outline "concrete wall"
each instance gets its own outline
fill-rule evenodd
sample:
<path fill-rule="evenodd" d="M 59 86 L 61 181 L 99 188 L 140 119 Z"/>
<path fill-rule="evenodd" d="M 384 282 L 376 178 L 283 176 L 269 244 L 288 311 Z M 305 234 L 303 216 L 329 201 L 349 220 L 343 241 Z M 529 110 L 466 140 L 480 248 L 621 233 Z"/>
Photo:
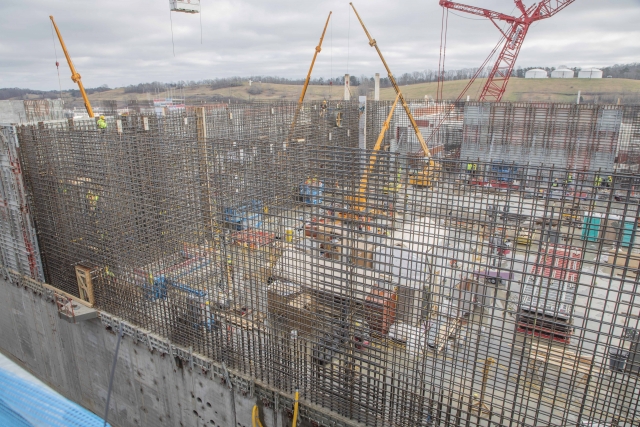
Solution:
<path fill-rule="evenodd" d="M 613 171 L 616 151 L 623 114 L 623 107 L 602 105 L 542 104 L 518 103 L 491 103 L 467 102 L 465 106 L 462 144 L 460 158 L 463 159 L 520 165 L 521 168 L 527 165 L 566 168 L 576 171 L 606 172 Z"/>
<path fill-rule="evenodd" d="M 59 99 L 33 99 L 31 100 L 0 100 L 0 124 L 18 124 L 22 123 L 65 119 L 64 108 L 64 102 Z"/>
<path fill-rule="evenodd" d="M 0 100 L 0 124 L 4 124 L 19 123 L 26 121 L 26 114 L 23 100 Z"/>
<path fill-rule="evenodd" d="M 262 422 L 265 427 L 282 427 L 291 425 L 284 411 L 265 408 L 257 393 L 252 397 L 237 389 L 232 391 L 210 372 L 204 373 L 197 367 L 191 369 L 178 359 L 149 350 L 148 346 L 125 335 L 121 343 L 111 400 L 109 420 L 113 426 L 219 426 L 240 427 L 251 426 L 251 409 L 259 400 Z M 56 306 L 45 294 L 40 295 L 22 286 L 16 286 L 0 277 L 0 350 L 44 382 L 65 396 L 101 416 L 104 412 L 111 364 L 117 340 L 116 334 L 108 330 L 99 318 L 75 324 L 59 319 Z"/>

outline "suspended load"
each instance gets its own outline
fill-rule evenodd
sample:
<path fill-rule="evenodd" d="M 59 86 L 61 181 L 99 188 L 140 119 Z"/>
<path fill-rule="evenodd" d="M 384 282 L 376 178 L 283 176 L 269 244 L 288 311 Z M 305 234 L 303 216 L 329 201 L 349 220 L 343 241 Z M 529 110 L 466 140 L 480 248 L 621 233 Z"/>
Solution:
<path fill-rule="evenodd" d="M 200 0 L 170 0 L 170 10 L 173 12 L 196 13 L 200 13 Z"/>

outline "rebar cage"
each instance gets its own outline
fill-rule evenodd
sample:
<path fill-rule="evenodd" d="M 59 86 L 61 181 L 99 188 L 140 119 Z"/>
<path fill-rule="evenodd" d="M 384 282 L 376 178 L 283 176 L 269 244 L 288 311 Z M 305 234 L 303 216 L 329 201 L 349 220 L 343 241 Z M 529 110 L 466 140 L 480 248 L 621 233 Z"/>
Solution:
<path fill-rule="evenodd" d="M 409 102 L 419 127 L 427 137 L 444 116 L 444 123 L 429 142 L 433 157 L 425 158 L 404 110 L 396 109 L 378 152 L 372 151 L 392 102 L 306 102 L 292 126 L 298 105 L 288 102 L 206 106 L 166 116 L 134 115 L 109 118 L 107 130 L 98 130 L 92 121 L 51 121 L 17 128 L 47 282 L 69 293 L 78 294 L 74 265 L 93 267 L 96 306 L 288 393 L 298 388 L 303 399 L 370 426 L 526 426 L 610 424 L 629 427 L 638 423 L 638 373 L 640 369 L 640 302 L 637 295 L 640 256 L 637 236 L 640 182 L 631 150 L 638 141 L 638 108 L 627 107 Z"/>

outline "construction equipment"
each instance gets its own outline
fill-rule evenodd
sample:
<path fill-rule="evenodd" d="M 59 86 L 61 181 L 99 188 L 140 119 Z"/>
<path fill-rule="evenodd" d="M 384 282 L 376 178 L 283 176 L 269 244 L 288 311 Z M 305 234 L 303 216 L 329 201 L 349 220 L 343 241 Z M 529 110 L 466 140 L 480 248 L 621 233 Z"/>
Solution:
<path fill-rule="evenodd" d="M 358 13 L 352 3 L 350 3 L 369 41 L 370 46 L 375 48 L 387 72 L 390 81 L 409 119 L 426 157 L 430 157 L 431 155 L 417 124 L 404 97 L 401 92 L 399 87 L 384 58 L 377 44 L 376 40 L 371 37 Z"/>
<path fill-rule="evenodd" d="M 431 161 L 424 164 L 422 168 L 417 171 L 409 171 L 409 177 L 408 184 L 417 187 L 432 187 L 433 183 L 435 180 L 435 173 L 437 169 L 434 163 Z"/>
<path fill-rule="evenodd" d="M 170 0 L 170 11 L 175 12 L 189 13 L 190 14 L 200 13 L 200 0 Z"/>
<path fill-rule="evenodd" d="M 79 89 L 82 95 L 85 105 L 89 117 L 94 118 L 94 114 L 89 100 L 82 83 L 80 74 L 76 70 L 67 49 L 60 32 L 56 24 L 53 16 L 50 16 L 50 19 L 53 25 L 68 63 L 71 71 L 71 78 L 73 82 L 78 84 Z"/>
<path fill-rule="evenodd" d="M 515 240 L 517 244 L 523 245 L 526 246 L 530 246 L 532 242 L 532 230 L 528 229 L 529 228 L 520 227 L 516 234 Z"/>
<path fill-rule="evenodd" d="M 540 20 L 550 18 L 576 0 L 544 0 L 527 8 L 521 0 L 514 0 L 516 6 L 522 14 L 518 17 L 512 16 L 481 8 L 444 0 L 440 0 L 440 5 L 444 8 L 472 14 L 488 18 L 502 34 L 502 38 L 485 62 L 487 63 L 502 43 L 502 48 L 495 63 L 492 68 L 478 100 L 499 102 L 504 94 L 507 85 L 526 35 L 531 25 Z M 498 21 L 504 21 L 511 27 L 504 32 L 498 25 Z M 466 92 L 475 80 L 479 73 L 475 74 L 461 94 L 460 97 Z M 484 64 L 477 71 L 484 70 Z"/>
<path fill-rule="evenodd" d="M 497 60 L 491 70 L 480 95 L 477 101 L 501 101 L 514 68 L 516 60 L 530 26 L 534 22 L 551 17 L 576 0 L 545 0 L 526 8 L 521 0 L 514 0 L 517 8 L 521 11 L 522 15 L 518 18 L 485 9 L 444 0 L 440 0 L 440 5 L 444 8 L 473 14 L 489 18 L 502 34 L 502 38 L 500 40 L 455 100 L 454 104 L 461 100 L 467 92 L 501 45 L 503 45 Z M 440 48 L 441 61 L 438 72 L 438 94 L 441 95 L 442 76 L 444 72 L 444 58 L 446 51 L 446 30 L 448 26 L 443 16 L 443 25 L 445 45 Z M 427 143 L 431 141 L 445 121 L 449 118 L 450 113 L 443 116 L 433 128 L 431 134 L 427 139 Z M 498 26 L 497 21 L 507 22 L 511 27 L 506 33 Z"/>
<path fill-rule="evenodd" d="M 322 43 L 325 35 L 332 12 L 330 11 L 328 16 L 321 36 L 318 44 L 315 49 L 315 51 L 308 73 L 304 84 L 302 90 L 298 103 L 298 107 L 295 113 L 294 118 L 292 122 L 291 127 L 289 134 L 289 139 L 291 139 L 299 115 L 306 93 L 311 77 L 311 74 L 318 54 L 321 50 Z"/>
<path fill-rule="evenodd" d="M 400 94 L 398 94 L 395 99 L 395 100 L 385 121 L 382 126 L 382 128 L 375 145 L 372 153 L 369 159 L 369 162 L 361 178 L 356 198 L 353 201 L 353 208 L 361 211 L 366 209 L 366 196 L 365 194 L 367 190 L 369 176 L 372 172 L 377 159 L 377 154 L 381 147 L 386 132 L 389 128 L 391 119 L 392 119 L 397 103 L 400 98 Z"/>
<path fill-rule="evenodd" d="M 376 41 L 370 35 L 358 13 L 354 5 L 350 3 L 369 40 L 369 45 L 375 48 L 388 74 L 389 79 L 393 86 L 398 98 L 401 102 L 404 109 L 414 130 L 423 152 L 427 160 L 421 169 L 410 173 L 409 176 L 409 184 L 417 186 L 431 186 L 433 181 L 434 173 L 436 169 L 435 163 L 430 159 L 431 153 L 425 141 L 405 99 L 379 48 Z M 384 133 L 388 127 L 387 123 L 387 127 L 382 129 Z"/>
<path fill-rule="evenodd" d="M 369 45 L 375 48 L 387 72 L 390 81 L 409 119 L 410 123 L 414 130 L 424 155 L 428 160 L 424 168 L 415 174 L 416 175 L 415 182 L 431 182 L 433 174 L 435 170 L 435 164 L 431 158 L 431 153 L 426 143 L 405 99 L 398 85 L 377 44 L 376 40 L 371 37 L 368 31 L 353 4 L 354 3 L 350 3 L 369 41 Z"/>

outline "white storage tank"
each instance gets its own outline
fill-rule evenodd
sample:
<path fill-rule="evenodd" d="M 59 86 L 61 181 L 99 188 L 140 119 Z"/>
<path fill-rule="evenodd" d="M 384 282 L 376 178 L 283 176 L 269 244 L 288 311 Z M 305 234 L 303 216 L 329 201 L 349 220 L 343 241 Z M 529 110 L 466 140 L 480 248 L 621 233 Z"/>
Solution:
<path fill-rule="evenodd" d="M 548 76 L 547 72 L 545 70 L 541 69 L 531 69 L 525 72 L 525 78 L 547 78 Z"/>
<path fill-rule="evenodd" d="M 551 78 L 573 78 L 574 76 L 574 71 L 570 69 L 565 66 L 560 66 L 559 68 L 551 72 Z"/>
<path fill-rule="evenodd" d="M 603 71 L 595 68 L 587 68 L 579 71 L 578 76 L 578 78 L 590 78 L 594 79 L 599 78 L 597 79 L 603 78 Z"/>

